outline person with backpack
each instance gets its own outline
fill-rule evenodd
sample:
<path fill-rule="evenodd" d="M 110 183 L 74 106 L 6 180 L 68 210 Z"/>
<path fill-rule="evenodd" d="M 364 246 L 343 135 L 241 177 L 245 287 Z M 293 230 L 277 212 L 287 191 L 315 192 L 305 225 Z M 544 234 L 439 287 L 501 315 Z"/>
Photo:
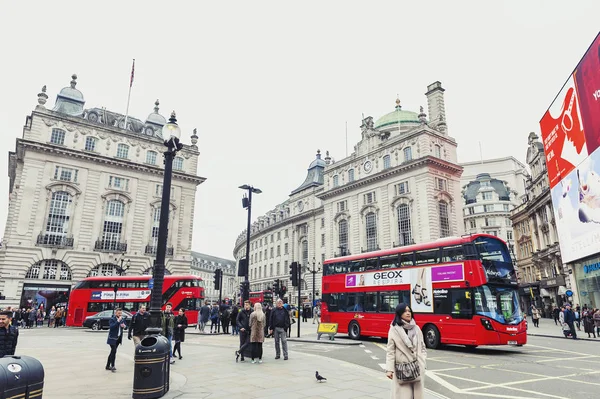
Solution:
<path fill-rule="evenodd" d="M 146 310 L 146 305 L 141 305 L 138 310 L 138 311 L 132 318 L 129 326 L 128 337 L 130 341 L 133 337 L 134 347 L 138 345 L 146 334 L 146 330 L 150 324 L 150 314 Z"/>

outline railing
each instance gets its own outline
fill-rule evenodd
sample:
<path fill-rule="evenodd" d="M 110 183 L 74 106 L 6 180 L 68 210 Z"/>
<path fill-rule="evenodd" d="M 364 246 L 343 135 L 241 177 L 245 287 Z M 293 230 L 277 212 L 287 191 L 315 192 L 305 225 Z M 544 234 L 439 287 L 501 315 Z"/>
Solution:
<path fill-rule="evenodd" d="M 144 255 L 156 255 L 157 250 L 157 246 L 150 245 L 146 245 L 144 253 L 146 254 Z M 172 247 L 167 247 L 166 252 L 166 256 L 173 256 L 174 248 Z"/>
<path fill-rule="evenodd" d="M 57 235 L 40 233 L 37 238 L 36 243 L 37 246 L 53 247 L 62 248 L 73 248 L 74 242 L 74 237 L 69 237 Z"/>
<path fill-rule="evenodd" d="M 102 240 L 98 239 L 95 243 L 94 250 L 102 252 L 118 252 L 122 253 L 127 251 L 127 243 L 121 243 L 116 241 Z"/>

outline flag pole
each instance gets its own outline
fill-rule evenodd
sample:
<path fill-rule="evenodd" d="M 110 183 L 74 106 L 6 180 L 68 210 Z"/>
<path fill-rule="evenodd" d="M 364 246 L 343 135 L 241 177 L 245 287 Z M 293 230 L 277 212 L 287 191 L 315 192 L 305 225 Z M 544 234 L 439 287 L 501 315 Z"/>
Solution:
<path fill-rule="evenodd" d="M 130 81 L 130 85 L 128 95 L 124 124 L 124 129 L 127 130 L 127 124 L 129 108 L 131 91 L 132 89 L 132 85 L 134 77 L 135 59 L 133 59 L 132 69 L 131 74 Z"/>

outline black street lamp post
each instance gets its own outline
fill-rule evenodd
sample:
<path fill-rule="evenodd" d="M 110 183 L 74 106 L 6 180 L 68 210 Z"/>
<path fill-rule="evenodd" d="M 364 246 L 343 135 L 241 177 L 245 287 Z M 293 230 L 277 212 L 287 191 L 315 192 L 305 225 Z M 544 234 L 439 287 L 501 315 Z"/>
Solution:
<path fill-rule="evenodd" d="M 169 213 L 172 175 L 172 167 L 175 154 L 184 147 L 179 141 L 181 131 L 177 123 L 175 112 L 173 111 L 168 123 L 162 127 L 162 135 L 167 149 L 164 153 L 164 175 L 158 237 L 157 242 L 156 258 L 153 270 L 153 287 L 151 292 L 150 309 L 150 325 L 146 331 L 149 334 L 160 334 L 162 331 L 162 294 L 165 271 L 165 260 L 167 245 Z"/>
<path fill-rule="evenodd" d="M 307 267 L 307 271 L 312 274 L 313 278 L 312 289 L 312 293 L 313 307 L 314 309 L 316 297 L 315 296 L 315 280 L 316 274 L 320 272 L 321 270 L 320 265 L 320 261 L 318 264 L 318 268 L 315 262 L 315 257 L 313 257 L 312 268 Z M 312 308 L 311 311 L 313 310 Z"/>
<path fill-rule="evenodd" d="M 124 256 L 124 254 L 123 254 L 120 259 L 115 259 L 116 264 L 115 269 L 116 273 L 118 276 L 122 276 L 126 274 L 126 272 L 130 267 L 130 259 L 127 260 L 126 267 L 122 267 L 125 261 Z M 117 263 L 120 262 L 120 265 Z"/>
<path fill-rule="evenodd" d="M 241 189 L 248 191 L 248 197 L 244 197 L 242 203 L 243 203 L 243 207 L 247 209 L 247 226 L 246 249 L 246 263 L 242 293 L 243 295 L 242 302 L 249 299 L 249 285 L 250 251 L 251 208 L 252 204 L 252 193 L 259 194 L 263 192 L 261 190 L 252 186 L 246 184 L 239 187 Z"/>

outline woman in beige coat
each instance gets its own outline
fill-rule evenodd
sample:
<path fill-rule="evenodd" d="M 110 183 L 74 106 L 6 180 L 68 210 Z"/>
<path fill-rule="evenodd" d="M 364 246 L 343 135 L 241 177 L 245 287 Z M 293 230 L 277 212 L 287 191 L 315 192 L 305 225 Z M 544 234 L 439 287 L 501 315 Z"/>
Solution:
<path fill-rule="evenodd" d="M 388 333 L 388 339 L 386 355 L 386 373 L 388 378 L 392 380 L 392 399 L 420 399 L 424 398 L 424 382 L 427 354 L 421 330 L 415 323 L 412 310 L 409 305 L 402 303 L 396 307 L 395 317 Z M 413 366 L 415 359 L 419 370 L 415 374 L 414 380 L 410 381 L 403 381 L 398 374 L 398 365 L 404 365 L 408 364 Z M 416 371 L 416 367 L 411 370 Z"/>
<path fill-rule="evenodd" d="M 262 363 L 262 358 L 263 350 L 262 346 L 264 341 L 264 331 L 266 323 L 266 317 L 262 309 L 261 304 L 257 302 L 254 306 L 254 312 L 251 313 L 249 321 L 250 327 L 250 341 L 252 346 L 252 350 L 251 354 L 252 358 L 252 363 L 256 363 L 256 358 L 258 358 L 258 363 Z"/>

